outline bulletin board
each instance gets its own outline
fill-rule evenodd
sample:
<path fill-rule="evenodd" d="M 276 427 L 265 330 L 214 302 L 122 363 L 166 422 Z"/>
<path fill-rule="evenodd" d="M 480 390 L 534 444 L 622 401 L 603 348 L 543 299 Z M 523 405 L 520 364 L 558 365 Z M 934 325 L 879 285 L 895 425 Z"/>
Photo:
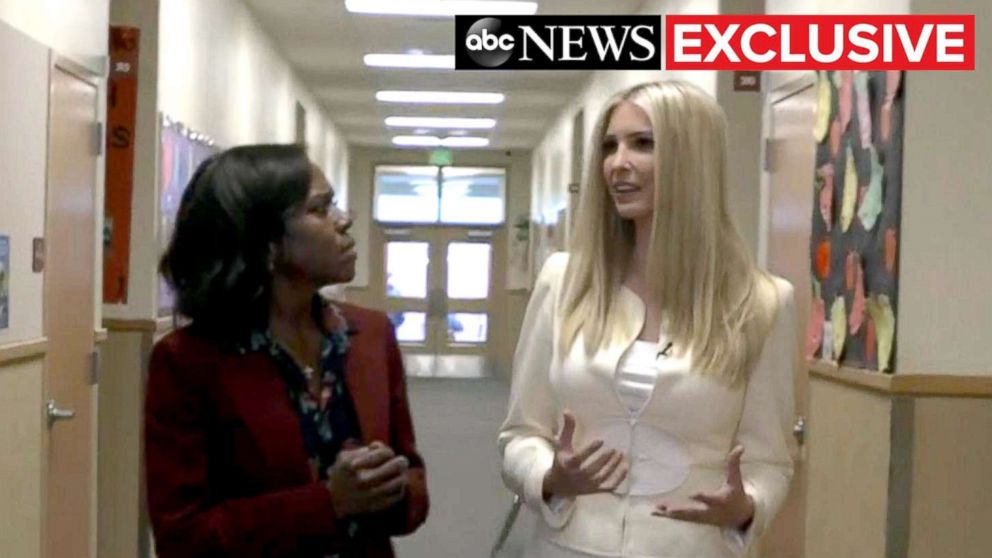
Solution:
<path fill-rule="evenodd" d="M 807 356 L 833 362 L 843 366 L 888 372 L 895 370 L 895 336 L 898 311 L 898 253 L 900 232 L 905 74 L 897 72 L 820 72 L 817 84 L 817 117 L 813 133 L 817 146 L 813 181 L 814 195 L 810 247 L 813 293 L 806 347 Z"/>
<path fill-rule="evenodd" d="M 160 253 L 164 252 L 172 236 L 181 199 L 192 175 L 201 162 L 217 152 L 213 140 L 204 134 L 196 132 L 166 116 L 161 116 L 160 155 L 160 200 L 159 215 L 160 222 L 159 233 Z M 168 316 L 173 313 L 174 299 L 172 291 L 164 279 L 160 278 L 158 293 L 158 316 Z"/>

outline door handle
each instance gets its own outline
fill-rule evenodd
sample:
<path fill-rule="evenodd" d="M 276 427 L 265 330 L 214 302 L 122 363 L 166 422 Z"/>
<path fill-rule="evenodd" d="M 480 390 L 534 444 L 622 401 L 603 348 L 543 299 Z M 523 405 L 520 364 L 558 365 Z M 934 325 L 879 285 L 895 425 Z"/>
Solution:
<path fill-rule="evenodd" d="M 806 425 L 805 417 L 801 416 L 796 420 L 793 429 L 793 434 L 799 446 L 804 446 Z"/>
<path fill-rule="evenodd" d="M 54 424 L 55 422 L 69 420 L 73 419 L 77 413 L 73 410 L 61 409 L 57 406 L 55 400 L 51 399 L 47 403 L 46 407 L 48 426 L 50 429 Z"/>

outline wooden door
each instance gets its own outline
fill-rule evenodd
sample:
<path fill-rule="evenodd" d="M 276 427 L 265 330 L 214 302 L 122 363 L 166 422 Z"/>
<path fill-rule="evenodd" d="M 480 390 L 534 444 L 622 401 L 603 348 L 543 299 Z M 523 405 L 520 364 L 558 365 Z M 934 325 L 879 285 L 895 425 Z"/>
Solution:
<path fill-rule="evenodd" d="M 99 142 L 97 135 L 97 86 L 92 82 L 56 63 L 51 72 L 46 234 L 47 248 L 45 279 L 45 326 L 50 345 L 45 371 L 45 398 L 48 421 L 46 452 L 44 551 L 46 558 L 95 557 L 96 532 L 96 396 L 94 362 L 94 312 L 96 257 L 95 240 L 96 184 Z"/>

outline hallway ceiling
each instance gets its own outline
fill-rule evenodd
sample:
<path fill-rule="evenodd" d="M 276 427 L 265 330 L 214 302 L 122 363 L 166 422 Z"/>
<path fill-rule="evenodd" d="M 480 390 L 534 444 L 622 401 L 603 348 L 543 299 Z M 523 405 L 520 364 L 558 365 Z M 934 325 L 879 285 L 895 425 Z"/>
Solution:
<path fill-rule="evenodd" d="M 431 54 L 453 54 L 454 18 L 441 19 L 352 14 L 346 10 L 344 0 L 244 0 L 276 47 L 289 61 L 350 144 L 389 146 L 394 135 L 409 135 L 413 130 L 387 130 L 383 120 L 388 116 L 445 116 L 492 117 L 498 120 L 495 130 L 470 131 L 469 135 L 490 137 L 492 148 L 534 148 L 562 107 L 576 95 L 589 76 L 589 71 L 471 71 L 369 68 L 364 65 L 363 56 L 368 53 L 401 53 L 411 49 L 419 49 Z M 507 97 L 500 105 L 420 105 L 378 103 L 374 92 L 381 90 L 434 90 L 503 92 Z M 539 0 L 538 14 L 614 14 L 637 13 L 644 0 Z"/>

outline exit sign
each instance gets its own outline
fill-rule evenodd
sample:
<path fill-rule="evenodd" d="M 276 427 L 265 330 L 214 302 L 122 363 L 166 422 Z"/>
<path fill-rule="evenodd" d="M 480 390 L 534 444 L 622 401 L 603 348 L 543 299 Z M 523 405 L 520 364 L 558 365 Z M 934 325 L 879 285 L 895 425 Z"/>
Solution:
<path fill-rule="evenodd" d="M 451 166 L 453 162 L 453 155 L 450 149 L 442 148 L 438 148 L 431 151 L 429 160 L 429 164 L 437 166 Z"/>

